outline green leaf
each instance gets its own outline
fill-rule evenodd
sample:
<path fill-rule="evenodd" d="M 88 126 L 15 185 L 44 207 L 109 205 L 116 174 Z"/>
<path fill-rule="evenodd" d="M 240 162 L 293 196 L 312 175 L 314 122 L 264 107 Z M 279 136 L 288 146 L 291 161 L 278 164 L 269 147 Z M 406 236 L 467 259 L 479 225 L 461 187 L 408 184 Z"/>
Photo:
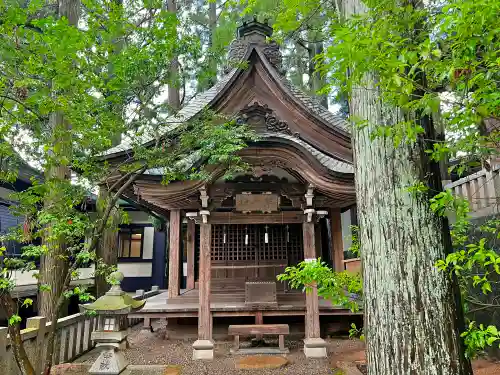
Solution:
<path fill-rule="evenodd" d="M 491 335 L 498 336 L 498 331 L 496 327 L 497 326 L 490 325 L 489 327 L 488 325 L 487 332 L 489 332 Z"/>
<path fill-rule="evenodd" d="M 39 286 L 39 290 L 42 292 L 47 292 L 51 291 L 51 289 L 50 285 L 46 284 L 40 284 Z"/>
<path fill-rule="evenodd" d="M 489 282 L 484 282 L 481 287 L 482 291 L 485 294 L 489 294 L 487 293 L 492 292 L 491 286 Z"/>
<path fill-rule="evenodd" d="M 22 307 L 27 307 L 32 305 L 33 304 L 33 300 L 29 298 L 25 298 L 21 306 Z"/>
<path fill-rule="evenodd" d="M 500 339 L 497 337 L 488 337 L 486 341 L 488 346 L 492 346 L 492 344 L 496 341 Z"/>
<path fill-rule="evenodd" d="M 8 324 L 11 326 L 18 324 L 22 321 L 21 317 L 19 315 L 15 314 L 8 319 Z"/>

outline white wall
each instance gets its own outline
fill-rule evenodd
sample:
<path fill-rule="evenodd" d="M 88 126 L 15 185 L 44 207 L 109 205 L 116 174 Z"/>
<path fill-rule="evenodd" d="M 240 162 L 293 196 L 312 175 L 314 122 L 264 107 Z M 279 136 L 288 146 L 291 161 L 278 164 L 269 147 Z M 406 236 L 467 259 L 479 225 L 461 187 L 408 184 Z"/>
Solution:
<path fill-rule="evenodd" d="M 33 275 L 39 271 L 35 270 L 23 272 L 16 270 L 12 272 L 12 278 L 15 282 L 17 286 L 31 285 L 35 285 L 38 281 Z M 89 279 L 94 277 L 94 266 L 86 268 L 79 268 L 80 275 L 78 279 L 80 280 Z"/>
<path fill-rule="evenodd" d="M 131 262 L 123 263 L 118 263 L 118 270 L 122 272 L 125 277 L 152 277 L 152 263 Z M 13 271 L 12 278 L 15 282 L 16 286 L 37 285 L 37 279 L 33 275 L 39 271 L 36 270 L 23 272 L 19 271 Z M 79 268 L 80 273 L 79 280 L 92 279 L 94 276 L 94 266 L 86 268 Z"/>
<path fill-rule="evenodd" d="M 7 189 L 3 187 L 0 187 L 0 198 L 7 200 L 9 200 L 13 201 L 13 199 L 10 195 L 16 191 L 8 189 Z"/>
<path fill-rule="evenodd" d="M 131 225 L 132 224 L 151 224 L 151 220 L 149 216 L 146 212 L 140 211 L 128 211 L 127 213 L 129 217 Z"/>
<path fill-rule="evenodd" d="M 123 273 L 125 277 L 152 277 L 152 263 L 128 262 L 123 262 L 118 264 L 118 270 Z"/>
<path fill-rule="evenodd" d="M 351 218 L 351 210 L 349 210 L 341 214 L 341 223 L 343 242 L 344 251 L 347 251 L 352 244 L 351 231 L 350 232 Z"/>
<path fill-rule="evenodd" d="M 145 259 L 152 259 L 153 257 L 154 232 L 154 227 L 146 227 L 144 228 L 143 249 L 143 254 L 142 258 Z"/>

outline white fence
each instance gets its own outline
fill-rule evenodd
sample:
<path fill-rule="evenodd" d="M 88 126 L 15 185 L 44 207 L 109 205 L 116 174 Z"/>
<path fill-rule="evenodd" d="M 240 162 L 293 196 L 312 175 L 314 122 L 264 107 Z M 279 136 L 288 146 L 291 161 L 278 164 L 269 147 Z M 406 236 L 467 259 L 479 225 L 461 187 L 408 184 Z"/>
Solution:
<path fill-rule="evenodd" d="M 70 362 L 94 347 L 91 338 L 91 334 L 97 326 L 97 318 L 89 316 L 83 313 L 78 313 L 58 320 L 55 337 L 53 360 L 54 365 L 66 362 Z M 34 317 L 27 320 L 26 329 L 21 331 L 21 337 L 23 341 L 26 352 L 33 365 L 42 366 L 42 361 L 36 358 L 45 358 L 47 336 L 51 326 L 51 322 L 47 322 L 45 317 Z M 17 366 L 11 347 L 10 339 L 7 327 L 0 327 L 0 374 L 16 375 L 21 374 Z M 140 300 L 150 297 L 159 293 L 159 287 L 153 286 L 151 291 L 138 290 L 133 298 Z M 139 323 L 143 320 L 139 318 L 133 318 L 129 320 L 130 327 Z"/>

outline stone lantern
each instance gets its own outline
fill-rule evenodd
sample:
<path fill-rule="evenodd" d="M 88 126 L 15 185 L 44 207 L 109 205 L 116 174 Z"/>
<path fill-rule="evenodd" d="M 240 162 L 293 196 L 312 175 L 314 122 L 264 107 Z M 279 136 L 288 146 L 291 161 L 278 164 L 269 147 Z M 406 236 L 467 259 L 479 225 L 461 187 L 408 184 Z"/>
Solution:
<path fill-rule="evenodd" d="M 90 304 L 80 305 L 83 310 L 90 311 L 94 311 L 97 315 L 98 323 L 97 330 L 92 333 L 91 338 L 96 343 L 96 347 L 101 347 L 102 351 L 100 355 L 89 370 L 89 374 L 96 375 L 112 374 L 117 375 L 121 373 L 126 368 L 127 363 L 121 350 L 126 348 L 128 329 L 128 314 L 136 311 L 142 308 L 146 301 L 136 301 L 121 289 L 120 284 L 124 277 L 121 272 L 114 272 L 110 276 L 114 284 L 106 294 Z"/>

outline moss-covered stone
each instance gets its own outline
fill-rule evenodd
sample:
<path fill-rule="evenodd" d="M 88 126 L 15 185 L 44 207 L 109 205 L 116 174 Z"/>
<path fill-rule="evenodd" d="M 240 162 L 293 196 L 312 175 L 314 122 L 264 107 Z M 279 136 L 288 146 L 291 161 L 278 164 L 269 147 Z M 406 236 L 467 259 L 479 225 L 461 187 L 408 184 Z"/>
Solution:
<path fill-rule="evenodd" d="M 120 272 L 113 272 L 111 278 L 113 281 L 111 289 L 104 295 L 99 298 L 94 302 L 89 304 L 81 305 L 84 310 L 93 311 L 103 313 L 112 313 L 117 315 L 122 314 L 126 314 L 139 309 L 145 304 L 145 300 L 135 300 L 120 288 L 120 284 L 123 279 L 123 274 Z"/>
<path fill-rule="evenodd" d="M 237 361 L 236 366 L 237 369 L 246 369 L 250 370 L 261 369 L 276 369 L 281 368 L 287 365 L 288 361 L 285 357 L 277 356 L 247 356 Z"/>
<path fill-rule="evenodd" d="M 130 309 L 134 310 L 142 307 L 145 303 L 145 301 L 141 301 L 135 300 L 127 294 L 125 293 L 121 295 L 109 295 L 107 294 L 101 297 L 94 302 L 89 304 L 83 305 L 84 308 L 88 310 L 101 311 L 118 311 L 126 309 Z"/>

